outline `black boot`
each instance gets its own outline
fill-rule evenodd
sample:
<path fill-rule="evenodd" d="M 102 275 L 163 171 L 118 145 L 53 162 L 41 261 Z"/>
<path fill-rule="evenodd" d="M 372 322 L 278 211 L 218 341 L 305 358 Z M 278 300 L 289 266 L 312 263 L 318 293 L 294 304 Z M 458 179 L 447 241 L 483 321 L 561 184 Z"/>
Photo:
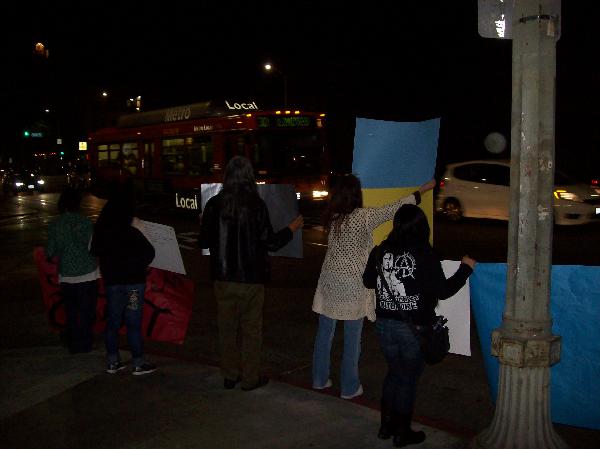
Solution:
<path fill-rule="evenodd" d="M 382 409 L 381 414 L 381 425 L 378 432 L 378 438 L 385 440 L 389 439 L 394 433 L 394 422 L 393 418 L 391 414 L 386 414 Z"/>
<path fill-rule="evenodd" d="M 426 434 L 422 431 L 413 431 L 411 428 L 411 422 L 412 414 L 398 414 L 397 421 L 398 429 L 394 436 L 393 443 L 394 447 L 402 447 L 414 444 L 419 444 L 426 440 Z"/>
<path fill-rule="evenodd" d="M 396 422 L 395 413 L 392 412 L 392 405 L 386 398 L 383 394 L 380 405 L 381 415 L 381 424 L 377 435 L 379 439 L 387 440 L 388 439 L 395 434 Z"/>

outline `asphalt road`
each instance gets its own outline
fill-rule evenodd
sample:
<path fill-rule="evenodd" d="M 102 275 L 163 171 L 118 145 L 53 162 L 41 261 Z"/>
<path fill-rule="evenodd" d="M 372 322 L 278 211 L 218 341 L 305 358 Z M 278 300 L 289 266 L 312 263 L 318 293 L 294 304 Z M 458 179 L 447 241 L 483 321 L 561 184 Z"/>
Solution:
<path fill-rule="evenodd" d="M 0 348 L 32 347 L 56 344 L 58 337 L 48 330 L 43 308 L 37 274 L 32 262 L 32 247 L 45 244 L 47 224 L 57 215 L 58 194 L 13 195 L 0 196 L 0 239 L 2 243 L 0 281 L 1 291 L 0 304 L 4 312 L 0 317 Z M 312 349 L 317 320 L 311 309 L 312 297 L 326 248 L 326 237 L 316 224 L 316 217 L 311 217 L 303 232 L 304 259 L 272 258 L 273 280 L 267 288 L 264 316 L 263 366 L 266 373 L 281 380 L 305 386 L 309 386 Z M 441 364 L 428 367 L 420 383 L 416 414 L 423 423 L 466 435 L 474 435 L 492 422 L 493 410 L 474 323 L 471 323 L 472 357 L 451 355 Z M 148 353 L 165 354 L 214 365 L 218 365 L 216 310 L 208 275 L 208 257 L 202 256 L 195 245 L 198 229 L 196 217 L 175 215 L 174 211 L 147 205 L 140 208 L 139 216 L 144 219 L 170 225 L 175 228 L 188 275 L 196 284 L 195 304 L 185 343 L 181 346 L 152 342 L 147 345 Z M 465 252 L 482 262 L 504 262 L 506 257 L 507 223 L 479 220 L 466 220 L 460 223 L 450 223 L 436 219 L 434 226 L 434 246 L 444 259 L 459 259 Z M 554 239 L 554 262 L 562 264 L 598 264 L 597 250 L 600 246 L 600 225 L 556 228 Z M 372 323 L 365 322 L 361 360 L 361 378 L 365 391 L 362 401 L 366 406 L 377 407 L 385 365 L 376 341 Z M 596 448 L 600 432 L 557 425 L 557 431 L 574 448 Z M 334 385 L 338 385 L 342 340 L 339 331 L 335 338 L 332 365 Z M 86 196 L 83 206 L 83 212 L 95 220 L 104 202 L 92 196 Z"/>

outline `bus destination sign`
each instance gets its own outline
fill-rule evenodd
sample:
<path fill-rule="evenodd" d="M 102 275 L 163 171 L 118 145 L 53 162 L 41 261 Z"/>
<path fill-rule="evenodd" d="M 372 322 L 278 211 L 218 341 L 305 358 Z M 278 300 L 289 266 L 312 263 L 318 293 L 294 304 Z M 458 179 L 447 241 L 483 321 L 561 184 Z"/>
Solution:
<path fill-rule="evenodd" d="M 259 128 L 267 128 L 271 127 L 280 128 L 301 128 L 310 127 L 312 123 L 311 117 L 307 116 L 301 116 L 296 115 L 292 116 L 261 116 L 257 117 L 257 123 Z"/>

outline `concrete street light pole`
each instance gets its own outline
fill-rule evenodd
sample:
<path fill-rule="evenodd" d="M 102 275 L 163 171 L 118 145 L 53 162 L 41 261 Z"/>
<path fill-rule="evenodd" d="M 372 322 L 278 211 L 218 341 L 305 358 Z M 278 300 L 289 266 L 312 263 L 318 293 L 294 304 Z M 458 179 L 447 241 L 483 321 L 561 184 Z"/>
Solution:
<path fill-rule="evenodd" d="M 550 367 L 560 361 L 560 337 L 552 334 L 552 323 L 549 310 L 553 220 L 555 75 L 556 71 L 556 37 L 557 11 L 548 12 L 557 5 L 557 0 L 515 0 L 513 19 L 512 106 L 510 211 L 506 300 L 502 326 L 492 333 L 492 352 L 500 361 L 500 379 L 495 414 L 491 425 L 474 439 L 474 447 L 482 449 L 555 449 L 568 447 L 553 430 L 550 414 Z"/>

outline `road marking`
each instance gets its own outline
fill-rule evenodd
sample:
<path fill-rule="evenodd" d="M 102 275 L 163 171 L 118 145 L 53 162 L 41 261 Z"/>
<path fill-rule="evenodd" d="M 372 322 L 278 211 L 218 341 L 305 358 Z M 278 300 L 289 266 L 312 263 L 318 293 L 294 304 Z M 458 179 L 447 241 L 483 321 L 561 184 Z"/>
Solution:
<path fill-rule="evenodd" d="M 197 249 L 197 244 L 199 232 L 184 232 L 176 234 L 177 240 L 178 240 L 178 244 L 180 248 L 189 250 L 193 250 Z M 193 245 L 189 247 L 187 244 Z"/>
<path fill-rule="evenodd" d="M 183 249 L 190 250 L 194 250 L 199 249 L 197 245 L 199 233 L 191 231 L 187 232 L 177 233 L 176 235 L 178 242 L 178 246 Z M 314 242 L 305 241 L 306 244 L 315 246 L 324 247 L 328 247 L 328 245 Z M 316 227 L 307 226 L 308 229 L 323 230 L 322 226 L 314 226 Z"/>

